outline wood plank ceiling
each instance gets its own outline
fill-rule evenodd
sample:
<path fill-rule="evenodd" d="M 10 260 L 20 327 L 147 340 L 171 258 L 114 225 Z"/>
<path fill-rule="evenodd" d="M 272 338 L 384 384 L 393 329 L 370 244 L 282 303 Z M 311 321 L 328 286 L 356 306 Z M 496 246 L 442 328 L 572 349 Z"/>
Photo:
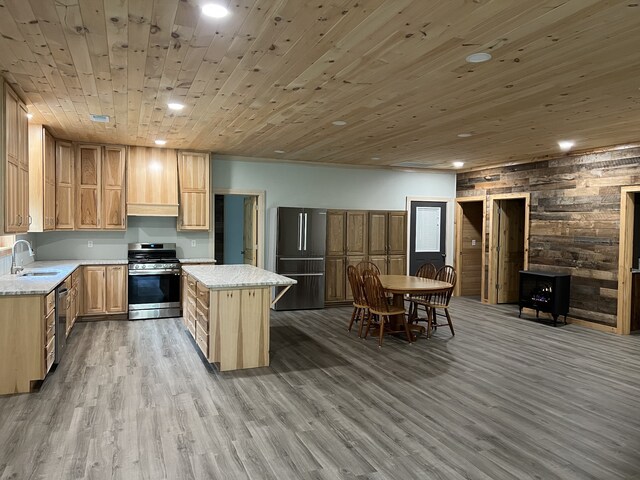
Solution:
<path fill-rule="evenodd" d="M 0 0 L 0 67 L 3 75 L 28 102 L 35 121 L 48 125 L 55 136 L 86 141 L 150 146 L 158 138 L 166 139 L 168 147 L 206 149 L 222 154 L 318 162 L 385 166 L 409 161 L 437 168 L 451 168 L 451 161 L 462 160 L 469 167 L 528 160 L 558 153 L 557 140 L 572 139 L 579 150 L 640 141 L 640 49 L 640 7 L 636 1 L 551 0 L 258 0 L 221 1 L 232 13 L 222 20 L 201 16 L 199 0 Z M 494 60 L 480 64 L 465 63 L 467 54 L 490 51 Z M 110 115 L 109 124 L 92 123 L 89 113 Z M 167 109 L 168 101 L 183 102 L 187 107 L 178 113 Z M 343 126 L 333 126 L 335 120 L 348 122 Z M 472 137 L 460 138 L 459 133 L 472 133 Z"/>

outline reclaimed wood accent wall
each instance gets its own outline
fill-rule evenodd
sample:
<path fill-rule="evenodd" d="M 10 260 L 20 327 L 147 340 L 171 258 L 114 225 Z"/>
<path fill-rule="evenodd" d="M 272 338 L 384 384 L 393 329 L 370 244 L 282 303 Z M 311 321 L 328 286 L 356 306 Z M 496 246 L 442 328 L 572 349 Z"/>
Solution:
<path fill-rule="evenodd" d="M 640 184 L 640 148 L 629 149 L 571 156 L 516 165 L 483 169 L 457 174 L 457 196 L 461 197 L 521 192 L 531 192 L 529 269 L 568 273 L 572 274 L 570 312 L 571 317 L 616 327 L 621 186 Z M 485 238 L 485 252 L 488 256 L 489 243 Z"/>

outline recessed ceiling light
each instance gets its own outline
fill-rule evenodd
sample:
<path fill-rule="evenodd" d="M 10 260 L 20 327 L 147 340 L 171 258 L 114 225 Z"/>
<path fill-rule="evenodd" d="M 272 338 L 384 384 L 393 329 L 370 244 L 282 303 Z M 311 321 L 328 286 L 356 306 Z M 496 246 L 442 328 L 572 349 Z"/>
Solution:
<path fill-rule="evenodd" d="M 338 120 L 337 121 L 333 121 L 332 124 L 336 126 L 343 126 L 347 124 L 347 122 L 346 121 Z"/>
<path fill-rule="evenodd" d="M 572 141 L 559 141 L 558 144 L 559 146 L 562 151 L 568 151 L 576 144 Z"/>
<path fill-rule="evenodd" d="M 371 160 L 380 160 L 380 157 L 371 157 Z"/>
<path fill-rule="evenodd" d="M 180 103 L 168 103 L 167 105 L 169 109 L 174 110 L 182 110 L 184 107 L 184 105 Z"/>
<path fill-rule="evenodd" d="M 31 113 L 27 113 L 26 116 L 29 120 L 33 118 L 33 114 Z"/>
<path fill-rule="evenodd" d="M 460 161 L 453 161 L 452 164 L 454 168 L 462 168 L 464 166 L 464 162 Z"/>
<path fill-rule="evenodd" d="M 108 115 L 90 114 L 90 117 L 92 121 L 100 123 L 107 123 L 110 121 L 110 117 Z"/>
<path fill-rule="evenodd" d="M 480 52 L 476 53 L 473 53 L 466 57 L 466 61 L 469 63 L 482 63 L 491 60 L 492 58 L 491 54 L 484 52 Z"/>
<path fill-rule="evenodd" d="M 168 142 L 166 140 L 158 139 L 156 141 L 155 139 L 155 144 L 160 145 L 164 145 Z"/>
<path fill-rule="evenodd" d="M 285 151 L 281 150 L 274 150 L 274 153 L 281 154 L 285 153 Z"/>
<path fill-rule="evenodd" d="M 457 135 L 458 137 L 463 138 L 467 138 L 472 136 L 474 134 L 470 133 L 461 133 Z"/>
<path fill-rule="evenodd" d="M 207 4 L 202 6 L 202 13 L 207 16 L 215 18 L 222 18 L 228 15 L 229 13 L 228 9 L 220 5 L 214 4 Z"/>

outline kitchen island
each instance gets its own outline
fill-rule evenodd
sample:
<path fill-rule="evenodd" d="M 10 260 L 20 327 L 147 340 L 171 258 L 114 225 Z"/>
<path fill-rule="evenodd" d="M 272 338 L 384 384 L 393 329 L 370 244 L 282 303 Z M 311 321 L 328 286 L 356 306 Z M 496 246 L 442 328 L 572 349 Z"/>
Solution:
<path fill-rule="evenodd" d="M 295 280 L 249 265 L 203 265 L 193 266 L 185 265 L 182 269 L 182 280 L 183 322 L 207 360 L 218 365 L 220 371 L 261 367 L 269 365 L 269 337 L 271 296 L 271 288 L 277 286 L 290 286 L 296 283 Z"/>

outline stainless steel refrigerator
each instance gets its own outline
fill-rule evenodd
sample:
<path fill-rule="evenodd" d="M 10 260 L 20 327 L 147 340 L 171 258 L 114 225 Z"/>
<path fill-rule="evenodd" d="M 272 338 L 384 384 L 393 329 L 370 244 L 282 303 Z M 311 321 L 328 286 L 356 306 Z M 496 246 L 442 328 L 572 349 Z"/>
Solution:
<path fill-rule="evenodd" d="M 278 207 L 277 212 L 276 260 L 276 273 L 295 279 L 298 283 L 292 287 L 277 303 L 274 308 L 278 310 L 288 310 L 324 308 L 326 224 L 326 209 L 283 207 Z"/>

